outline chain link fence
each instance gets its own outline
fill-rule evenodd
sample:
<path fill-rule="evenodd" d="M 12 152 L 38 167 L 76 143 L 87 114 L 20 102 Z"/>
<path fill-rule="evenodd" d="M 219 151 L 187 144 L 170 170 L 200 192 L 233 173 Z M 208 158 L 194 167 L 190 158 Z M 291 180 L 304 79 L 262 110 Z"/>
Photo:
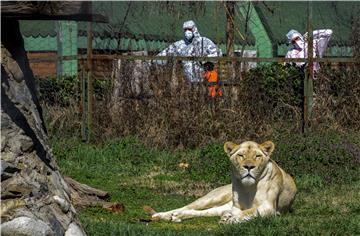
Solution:
<path fill-rule="evenodd" d="M 44 103 L 49 130 L 57 135 L 76 135 L 86 140 L 99 141 L 105 138 L 136 136 L 149 144 L 164 147 L 191 147 L 221 141 L 241 139 L 261 139 L 270 138 L 280 133 L 303 132 L 305 127 L 314 131 L 326 129 L 360 130 L 360 90 L 358 50 L 359 26 L 355 12 L 360 6 L 354 2 L 315 2 L 311 4 L 304 2 L 195 2 L 94 2 L 93 11 L 109 17 L 109 23 L 79 23 L 75 25 L 63 22 L 55 22 L 58 26 L 55 36 L 43 35 L 44 44 L 38 45 L 41 50 L 29 50 L 29 60 L 36 76 L 37 67 L 49 69 L 55 67 L 50 75 L 38 74 L 40 81 L 40 95 Z M 221 52 L 221 57 L 208 58 L 200 55 L 187 57 L 174 55 L 162 57 L 156 55 L 171 44 L 183 38 L 182 22 L 190 19 L 194 20 L 201 35 L 211 39 Z M 286 41 L 286 33 L 293 28 L 304 34 L 310 29 L 314 29 L 332 29 L 333 33 L 324 58 L 284 59 L 291 46 Z M 207 62 L 212 61 L 218 76 L 218 83 L 212 84 L 203 78 L 197 83 L 189 82 L 184 74 L 184 61 L 192 61 L 203 65 Z M 313 76 L 308 66 L 302 68 L 291 65 L 296 62 L 305 62 L 309 65 L 320 62 L 321 70 Z M 209 96 L 214 85 L 217 93 L 215 97 Z M 56 37 L 56 47 L 47 45 Z M 28 40 L 24 30 L 26 47 Z M 167 63 L 153 63 L 160 60 Z M 49 52 L 43 48 L 53 48 Z"/>

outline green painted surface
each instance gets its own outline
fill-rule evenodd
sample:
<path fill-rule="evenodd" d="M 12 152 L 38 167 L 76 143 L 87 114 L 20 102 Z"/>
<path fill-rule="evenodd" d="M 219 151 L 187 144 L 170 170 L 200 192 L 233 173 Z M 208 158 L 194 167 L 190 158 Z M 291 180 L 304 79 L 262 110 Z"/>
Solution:
<path fill-rule="evenodd" d="M 120 38 L 119 48 L 118 45 L 118 41 L 114 39 L 103 39 L 100 37 L 93 37 L 93 49 L 98 50 L 115 50 L 126 51 L 130 49 L 134 51 L 141 51 L 145 50 L 151 52 L 157 52 L 162 50 L 169 46 L 170 43 L 162 41 L 153 41 L 139 40 L 124 38 Z M 86 49 L 87 45 L 87 38 L 84 36 L 78 36 L 78 48 Z M 226 44 L 219 44 L 218 46 L 222 51 L 223 53 L 226 52 Z M 258 49 L 254 46 L 245 45 L 245 50 L 256 50 Z M 234 45 L 235 50 L 241 50 L 243 45 L 237 44 Z"/>
<path fill-rule="evenodd" d="M 68 56 L 77 55 L 77 36 L 78 32 L 77 27 L 77 22 L 73 21 L 20 21 L 21 31 L 22 35 L 23 34 L 25 50 L 28 51 L 34 51 L 38 52 L 45 51 L 57 51 L 59 56 Z M 58 75 L 71 76 L 77 74 L 77 60 L 64 60 L 57 65 Z M 34 31 L 30 31 L 31 27 L 38 30 Z"/>
<path fill-rule="evenodd" d="M 226 19 L 224 6 L 223 2 L 208 1 L 204 2 L 172 1 L 151 1 L 153 2 L 139 1 L 128 2 L 122 1 L 114 2 L 94 2 L 93 7 L 94 12 L 100 14 L 105 14 L 109 19 L 109 23 L 94 23 L 93 31 L 96 37 L 107 38 L 130 38 L 138 40 L 144 39 L 147 40 L 165 41 L 169 43 L 183 38 L 183 32 L 182 25 L 184 21 L 194 20 L 197 25 L 200 34 L 209 38 L 217 44 L 226 43 Z M 87 27 L 85 22 L 79 22 L 79 36 L 86 36 Z M 250 33 L 247 44 L 254 44 L 254 38 Z M 242 44 L 243 42 L 241 38 L 237 37 L 235 43 Z M 240 16 L 236 16 L 235 22 L 241 22 Z M 239 26 L 239 29 L 243 35 L 245 30 Z"/>
<path fill-rule="evenodd" d="M 353 51 L 351 47 L 347 47 L 345 46 L 341 47 L 337 46 L 332 46 L 334 47 L 329 48 L 327 52 L 329 52 L 325 55 L 338 56 L 353 56 Z"/>
<path fill-rule="evenodd" d="M 50 35 L 45 37 L 40 36 L 38 37 L 28 36 L 24 36 L 24 42 L 25 50 L 28 51 L 56 51 L 57 49 L 57 42 L 56 37 Z"/>
<path fill-rule="evenodd" d="M 249 27 L 251 31 L 251 32 L 255 39 L 255 47 L 257 51 L 257 56 L 260 57 L 268 58 L 273 57 L 273 53 L 272 44 L 263 24 L 252 4 L 250 4 L 250 10 Z M 248 3 L 243 4 L 239 5 L 239 9 L 243 16 L 245 16 L 249 6 Z"/>
<path fill-rule="evenodd" d="M 289 30 L 294 29 L 298 30 L 301 33 L 305 33 L 307 28 L 307 9 L 308 3 L 305 1 L 267 1 L 254 3 L 257 12 L 270 35 L 269 35 L 273 42 L 279 44 L 286 43 L 286 34 Z M 313 9 L 313 29 L 332 29 L 334 33 L 330 42 L 330 46 L 334 45 L 341 46 L 351 45 L 352 23 L 357 18 L 360 16 L 360 1 L 315 1 L 312 3 Z"/>
<path fill-rule="evenodd" d="M 168 43 L 161 41 L 152 41 L 138 40 L 126 38 L 120 38 L 120 40 L 114 39 L 116 38 L 108 38 L 94 37 L 93 40 L 93 49 L 98 50 L 113 50 L 126 51 L 130 50 L 135 51 L 145 50 L 150 51 L 158 51 L 166 47 L 169 43 Z M 83 36 L 79 36 L 78 39 L 78 48 L 82 49 L 86 49 L 87 47 L 87 37 Z"/>
<path fill-rule="evenodd" d="M 103 38 L 118 38 L 120 32 L 122 37 L 129 38 L 166 41 L 171 42 L 182 37 L 182 31 L 181 26 L 184 20 L 192 19 L 197 23 L 201 34 L 210 38 L 218 44 L 225 43 L 225 27 L 226 21 L 223 4 L 222 2 L 178 2 L 173 1 L 151 2 L 138 1 L 132 2 L 127 1 L 111 2 L 98 1 L 94 3 L 94 12 L 108 16 L 110 21 L 109 24 L 99 23 L 94 23 L 94 33 Z M 307 1 L 254 1 L 252 3 L 265 28 L 269 36 L 274 43 L 285 43 L 286 39 L 285 35 L 291 28 L 296 29 L 303 34 L 306 30 L 307 12 Z M 314 29 L 321 28 L 331 28 L 334 32 L 332 41 L 332 45 L 343 46 L 350 43 L 352 27 L 352 23 L 360 14 L 360 3 L 357 1 L 313 1 L 313 25 Z M 31 36 L 36 37 L 40 36 L 45 37 L 49 35 L 56 36 L 54 21 L 20 21 L 21 32 L 27 37 Z M 237 15 L 235 20 L 241 33 L 244 34 L 244 28 L 242 27 L 243 11 L 241 15 Z M 86 22 L 79 22 L 79 35 L 86 36 Z M 237 6 L 247 5 L 247 2 L 237 2 Z M 250 44 L 254 44 L 254 36 L 251 36 Z"/>
<path fill-rule="evenodd" d="M 43 20 L 20 20 L 19 23 L 21 32 L 24 37 L 35 37 L 33 38 L 41 37 L 45 37 L 50 36 L 55 37 L 57 33 L 56 32 L 56 25 L 57 21 Z"/>
<path fill-rule="evenodd" d="M 165 48 L 171 43 L 182 38 L 183 33 L 181 28 L 183 21 L 193 19 L 197 24 L 201 34 L 213 40 L 223 52 L 226 52 L 225 41 L 225 27 L 226 21 L 222 2 L 170 2 L 95 2 L 94 12 L 104 14 L 110 18 L 109 24 L 94 23 L 94 49 L 113 50 L 136 50 L 159 51 Z M 285 33 L 292 28 L 304 32 L 306 28 L 306 10 L 307 2 L 252 2 L 251 7 L 249 41 L 244 49 L 257 51 L 258 57 L 284 56 L 289 47 L 285 43 Z M 63 41 L 60 48 L 57 44 L 56 21 L 20 21 L 21 31 L 24 37 L 26 51 L 56 51 L 61 48 L 59 55 L 76 55 L 78 48 L 87 49 L 86 33 L 87 23 L 83 22 L 74 22 L 64 21 L 60 23 Z M 351 35 L 351 19 L 355 17 L 360 5 L 356 2 L 314 2 L 314 28 L 331 28 L 335 31 L 327 52 L 327 56 L 351 56 L 351 48 L 345 46 L 351 43 L 349 39 Z M 242 35 L 244 35 L 244 20 L 246 13 L 247 2 L 237 2 L 238 10 L 235 19 L 235 25 Z M 61 71 L 65 74 L 75 74 L 77 70 L 77 61 L 63 61 Z M 237 31 L 235 38 L 235 50 L 241 50 L 243 42 Z M 277 49 L 272 45 L 279 45 Z"/>
<path fill-rule="evenodd" d="M 59 28 L 60 32 L 59 37 L 61 45 L 58 45 L 58 55 L 61 56 L 68 56 L 77 55 L 77 22 L 73 21 L 59 21 Z M 65 76 L 69 76 L 76 75 L 77 73 L 77 60 L 63 60 L 61 64 L 62 69 L 61 71 L 61 75 Z"/>
<path fill-rule="evenodd" d="M 340 57 L 344 57 L 353 56 L 352 49 L 351 47 L 341 46 L 343 47 L 338 46 L 334 46 L 328 48 L 325 54 L 325 56 Z M 289 49 L 291 49 L 291 46 L 286 44 L 282 44 L 278 46 L 278 56 L 280 57 L 284 57 Z"/>

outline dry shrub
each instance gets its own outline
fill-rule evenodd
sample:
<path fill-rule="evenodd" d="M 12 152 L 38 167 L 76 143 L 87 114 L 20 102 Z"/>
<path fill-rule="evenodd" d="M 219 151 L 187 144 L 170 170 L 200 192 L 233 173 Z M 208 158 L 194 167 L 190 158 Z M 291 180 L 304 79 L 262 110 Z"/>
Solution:
<path fill-rule="evenodd" d="M 295 69 L 276 64 L 270 64 L 258 67 L 252 72 L 238 85 L 223 87 L 224 97 L 208 98 L 206 84 L 200 83 L 194 84 L 183 80 L 181 66 L 171 64 L 167 66 L 153 66 L 150 71 L 144 71 L 149 74 L 146 78 L 146 86 L 140 84 L 136 87 L 142 90 L 134 89 L 133 81 L 137 79 L 132 78 L 134 67 L 130 62 L 123 65 L 117 85 L 105 106 L 98 103 L 96 113 L 97 119 L 97 130 L 100 136 L 114 137 L 134 135 L 149 144 L 164 147 L 191 147 L 229 140 L 263 137 L 271 137 L 276 130 L 291 132 L 300 128 L 301 93 L 299 96 L 299 73 Z"/>
<path fill-rule="evenodd" d="M 181 65 L 159 67 L 155 66 L 143 73 L 138 87 L 133 85 L 134 67 L 131 62 L 124 64 L 119 79 L 120 83 L 113 83 L 113 88 L 103 89 L 95 89 L 97 101 L 95 102 L 93 140 L 98 141 L 109 138 L 131 136 L 136 136 L 148 144 L 160 147 L 175 148 L 200 146 L 215 142 L 222 142 L 228 140 L 260 139 L 272 138 L 278 134 L 301 132 L 302 106 L 302 74 L 294 68 L 277 64 L 269 64 L 261 65 L 248 73 L 237 86 L 223 86 L 224 96 L 213 99 L 208 97 L 206 84 L 191 84 L 182 79 Z M 359 130 L 360 124 L 360 83 L 358 70 L 351 68 L 346 69 L 341 68 L 333 69 L 324 65 L 322 72 L 314 82 L 315 98 L 313 117 L 314 129 L 332 128 L 341 130 L 352 129 Z M 67 101 L 50 99 L 51 103 L 44 103 L 44 112 L 50 134 L 58 136 L 80 136 L 81 120 L 79 93 L 74 90 L 68 90 L 68 85 L 64 87 L 73 95 L 72 100 L 64 91 L 50 90 L 57 94 L 63 94 Z M 141 83 L 146 77 L 146 84 Z M 76 80 L 73 86 L 78 86 Z M 49 99 L 55 96 L 47 95 Z"/>
<path fill-rule="evenodd" d="M 333 69 L 329 67 L 323 68 L 322 72 L 314 82 L 315 91 L 314 112 L 314 124 L 319 128 L 329 127 L 334 129 L 338 129 L 342 130 L 348 128 L 355 130 L 360 130 L 360 75 L 358 70 L 344 65 L 337 69 Z"/>
<path fill-rule="evenodd" d="M 351 129 L 356 131 L 360 131 L 360 20 L 358 20 L 353 23 L 352 44 L 353 55 L 355 59 L 355 63 L 339 63 L 335 66 L 328 65 L 324 65 L 318 77 L 314 82 L 315 98 L 313 122 L 319 128 L 329 127 L 342 130 L 347 129 Z"/>
<path fill-rule="evenodd" d="M 149 66 L 146 62 L 136 61 L 122 61 L 114 79 L 106 78 L 96 79 L 97 89 L 95 89 L 97 101 L 95 102 L 93 140 L 100 141 L 109 138 L 131 136 L 136 136 L 149 145 L 170 148 L 192 147 L 204 145 L 215 142 L 223 142 L 227 140 L 261 139 L 272 138 L 280 134 L 290 134 L 301 131 L 303 100 L 303 74 L 294 67 L 277 64 L 263 64 L 245 74 L 237 85 L 231 86 L 223 86 L 224 96 L 213 99 L 208 97 L 206 83 L 191 84 L 183 79 L 181 65 L 177 63 L 170 63 L 166 66 Z M 359 23 L 354 28 L 354 54 L 358 61 L 351 66 L 338 65 L 335 69 L 325 64 L 314 83 L 313 129 L 319 131 L 330 128 L 337 130 L 360 130 L 360 105 L 359 38 Z M 62 136 L 80 134 L 81 113 L 79 107 L 79 90 L 73 91 L 67 81 L 66 85 L 56 84 L 56 88 L 40 96 L 46 104 L 45 109 L 45 115 L 49 129 L 52 135 Z M 56 97 L 61 94 L 60 104 L 49 98 Z M 78 82 L 74 81 L 73 86 L 78 88 Z M 67 91 L 60 90 L 63 86 Z M 72 99 L 67 98 L 71 95 Z"/>
<path fill-rule="evenodd" d="M 42 101 L 43 114 L 47 129 L 47 130 L 51 137 L 68 137 L 75 136 L 80 137 L 81 125 L 81 115 L 80 110 L 77 104 L 73 101 L 66 106 L 62 106 L 54 104 L 49 105 L 48 103 Z"/>
<path fill-rule="evenodd" d="M 99 136 L 103 137 L 136 136 L 150 145 L 161 147 L 191 147 L 200 146 L 215 142 L 222 142 L 227 140 L 246 139 L 271 138 L 281 133 L 301 132 L 303 88 L 303 74 L 295 68 L 278 64 L 264 64 L 249 72 L 237 86 L 224 86 L 224 97 L 208 98 L 206 84 L 192 84 L 185 81 L 181 78 L 181 66 L 177 65 L 172 70 L 172 66 L 152 67 L 148 73 L 146 89 L 134 93 L 133 86 L 125 83 L 132 83 L 133 67 L 125 65 L 120 78 L 122 82 L 122 96 L 116 98 L 112 97 L 107 103 L 112 105 L 99 105 L 96 114 L 104 118 L 97 119 Z M 314 117 L 314 129 L 332 128 L 341 130 L 352 129 L 359 130 L 359 93 L 360 86 L 357 71 L 351 68 L 345 70 L 341 68 L 333 69 L 324 66 L 323 71 L 314 82 L 315 92 Z"/>

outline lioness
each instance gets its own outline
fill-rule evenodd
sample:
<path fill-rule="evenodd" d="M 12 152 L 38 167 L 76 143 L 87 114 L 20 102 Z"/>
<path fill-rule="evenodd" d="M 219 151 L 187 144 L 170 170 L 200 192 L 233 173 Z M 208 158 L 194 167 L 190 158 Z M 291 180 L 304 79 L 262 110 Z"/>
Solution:
<path fill-rule="evenodd" d="M 296 193 L 296 186 L 293 178 L 277 165 L 270 157 L 275 147 L 274 143 L 269 141 L 259 144 L 251 141 L 247 141 L 238 145 L 232 142 L 226 142 L 223 147 L 232 164 L 232 184 L 223 186 L 216 189 L 186 206 L 170 211 L 157 213 L 153 210 L 152 219 L 157 220 L 157 219 L 170 220 L 175 222 L 179 222 L 183 219 L 204 216 L 221 216 L 220 223 L 237 223 L 249 220 L 255 217 L 273 215 L 279 214 L 288 210 L 294 200 Z"/>

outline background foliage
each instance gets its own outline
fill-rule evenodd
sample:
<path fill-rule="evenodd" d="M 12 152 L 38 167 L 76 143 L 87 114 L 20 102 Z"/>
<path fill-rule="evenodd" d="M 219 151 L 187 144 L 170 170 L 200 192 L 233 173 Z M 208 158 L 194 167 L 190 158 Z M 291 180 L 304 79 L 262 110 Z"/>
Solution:
<path fill-rule="evenodd" d="M 170 79 L 172 72 L 166 68 L 152 68 L 148 78 L 150 91 L 147 97 L 143 93 L 138 96 L 130 93 L 114 99 L 113 83 L 109 80 L 96 79 L 95 86 L 96 101 L 94 111 L 94 134 L 93 141 L 98 142 L 111 138 L 135 136 L 149 145 L 171 148 L 194 147 L 209 144 L 214 142 L 240 139 L 271 138 L 281 133 L 301 132 L 302 112 L 302 72 L 294 67 L 277 64 L 264 64 L 257 67 L 242 76 L 240 84 L 234 87 L 224 86 L 224 96 L 209 100 L 206 95 L 206 85 L 199 84 L 195 86 L 180 80 L 176 87 Z M 313 132 L 329 129 L 344 131 L 349 130 L 360 131 L 360 87 L 358 67 L 334 68 L 323 64 L 323 69 L 314 82 L 314 101 L 312 123 Z M 40 80 L 40 97 L 44 103 L 45 117 L 48 121 L 49 132 L 69 137 L 80 134 L 81 114 L 81 109 L 79 83 L 74 77 L 56 79 Z M 126 78 L 131 77 L 134 66 L 127 66 L 123 72 L 123 86 L 126 91 L 131 91 L 132 81 Z"/>

